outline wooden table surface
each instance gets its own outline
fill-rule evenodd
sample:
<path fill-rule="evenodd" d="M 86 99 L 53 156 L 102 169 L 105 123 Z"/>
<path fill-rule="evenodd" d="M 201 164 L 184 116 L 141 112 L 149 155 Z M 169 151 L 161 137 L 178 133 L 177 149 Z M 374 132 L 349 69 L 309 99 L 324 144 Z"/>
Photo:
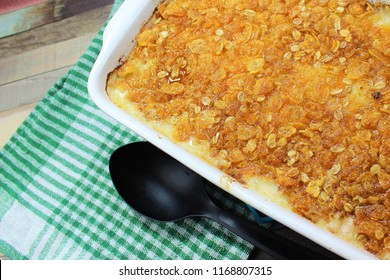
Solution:
<path fill-rule="evenodd" d="M 2 112 L 28 104 L 39 101 L 45 94 L 49 88 L 65 74 L 84 52 L 98 31 L 107 19 L 113 4 L 106 4 L 112 0 L 101 3 L 103 1 L 81 1 L 87 3 L 91 6 L 84 8 L 86 11 L 33 29 L 0 39 L 0 112 Z M 103 6 L 95 8 L 93 7 L 98 4 Z"/>

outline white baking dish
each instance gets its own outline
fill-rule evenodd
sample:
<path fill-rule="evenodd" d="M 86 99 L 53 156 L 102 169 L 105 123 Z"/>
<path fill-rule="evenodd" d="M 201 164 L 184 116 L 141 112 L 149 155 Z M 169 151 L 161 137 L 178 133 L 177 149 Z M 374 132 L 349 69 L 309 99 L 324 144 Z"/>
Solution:
<path fill-rule="evenodd" d="M 97 106 L 106 113 L 146 139 L 190 168 L 211 182 L 220 187 L 239 199 L 317 243 L 339 255 L 347 259 L 376 259 L 374 256 L 338 238 L 307 220 L 275 204 L 231 179 L 225 174 L 184 150 L 159 133 L 149 127 L 144 123 L 134 118 L 114 105 L 109 99 L 106 93 L 106 85 L 107 75 L 119 65 L 121 60 L 128 54 L 134 45 L 135 38 L 140 29 L 149 18 L 155 9 L 162 0 L 126 0 L 109 23 L 103 35 L 103 46 L 89 77 L 88 88 L 90 96 Z"/>

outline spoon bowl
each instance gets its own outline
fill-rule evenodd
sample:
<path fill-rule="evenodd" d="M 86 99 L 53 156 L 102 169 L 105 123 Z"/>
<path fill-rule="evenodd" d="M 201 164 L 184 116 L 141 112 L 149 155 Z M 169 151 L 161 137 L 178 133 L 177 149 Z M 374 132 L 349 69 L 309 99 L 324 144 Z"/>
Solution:
<path fill-rule="evenodd" d="M 116 150 L 110 158 L 109 169 L 113 183 L 121 197 L 136 211 L 152 219 L 167 222 L 171 222 L 194 216 L 201 216 L 210 218 L 237 234 L 276 259 L 328 259 L 328 257 L 274 233 L 218 207 L 209 198 L 205 190 L 205 180 L 190 169 L 148 142 L 138 142 L 123 146 Z"/>
<path fill-rule="evenodd" d="M 207 200 L 205 191 L 201 186 L 204 184 L 203 180 L 200 176 L 165 153 L 146 142 L 140 142 L 121 147 L 112 154 L 110 161 L 110 173 L 114 184 L 117 188 L 118 192 L 128 204 L 138 212 L 150 218 L 165 222 L 174 221 L 188 217 L 202 215 L 201 210 Z M 131 158 L 136 158 L 136 160 L 131 160 Z"/>

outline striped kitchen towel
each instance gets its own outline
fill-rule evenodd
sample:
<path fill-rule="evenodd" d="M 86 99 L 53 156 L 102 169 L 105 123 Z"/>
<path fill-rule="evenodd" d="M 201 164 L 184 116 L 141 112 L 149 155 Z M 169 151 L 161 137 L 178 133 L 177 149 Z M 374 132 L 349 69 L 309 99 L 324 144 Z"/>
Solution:
<path fill-rule="evenodd" d="M 87 79 L 92 66 L 101 48 L 103 27 L 86 52 L 68 73 L 48 93 L 17 131 L 0 153 L 0 251 L 11 259 L 246 259 L 253 246 L 212 221 L 204 218 L 188 219 L 173 223 L 163 223 L 150 220 L 134 212 L 118 195 L 111 181 L 108 169 L 109 158 L 113 151 L 122 145 L 142 139 L 127 128 L 112 119 L 97 108 L 89 98 L 87 90 Z M 221 192 L 216 192 L 224 206 L 242 215 L 250 215 L 245 205 Z M 116 1 L 113 10 L 114 12 L 122 1 Z"/>

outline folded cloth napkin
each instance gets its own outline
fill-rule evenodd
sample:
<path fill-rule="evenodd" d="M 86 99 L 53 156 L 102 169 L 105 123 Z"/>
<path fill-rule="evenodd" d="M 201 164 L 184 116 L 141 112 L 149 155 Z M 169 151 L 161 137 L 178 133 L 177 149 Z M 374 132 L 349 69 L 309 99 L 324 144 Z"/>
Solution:
<path fill-rule="evenodd" d="M 109 117 L 97 108 L 89 98 L 87 90 L 87 79 L 92 66 L 101 48 L 103 27 L 87 50 L 66 76 L 57 82 L 0 152 L 0 251 L 11 259 L 246 259 L 252 249 L 251 245 L 211 220 L 204 218 L 187 219 L 172 223 L 162 223 L 150 220 L 134 212 L 118 195 L 111 181 L 108 169 L 109 158 L 113 151 L 122 145 L 142 139 L 130 130 Z M 250 215 L 245 205 L 223 193 L 217 191 L 215 197 L 230 210 L 242 215 Z M 123 0 L 114 2 L 114 12 Z"/>

